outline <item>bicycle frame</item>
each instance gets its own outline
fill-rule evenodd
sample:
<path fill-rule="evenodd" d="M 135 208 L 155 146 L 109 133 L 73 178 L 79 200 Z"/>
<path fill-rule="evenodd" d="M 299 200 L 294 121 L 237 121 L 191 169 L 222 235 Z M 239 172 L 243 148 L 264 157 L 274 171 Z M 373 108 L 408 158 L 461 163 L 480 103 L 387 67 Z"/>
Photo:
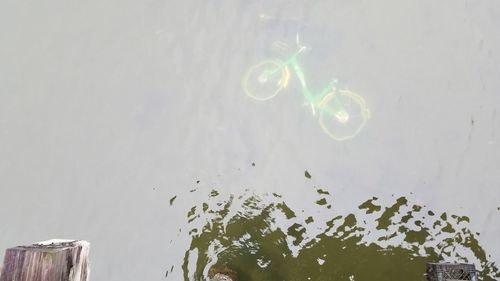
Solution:
<path fill-rule="evenodd" d="M 298 57 L 301 53 L 307 49 L 307 47 L 303 46 L 288 58 L 281 67 L 270 73 L 270 74 L 274 74 L 275 72 L 282 71 L 282 68 L 289 66 L 291 66 L 300 83 L 303 95 L 306 99 L 313 107 L 318 106 L 323 98 L 329 93 L 336 89 L 334 86 L 336 85 L 337 81 L 334 79 L 331 81 L 317 94 L 312 93 L 307 84 L 306 80 L 305 75 L 300 65 Z M 341 109 L 337 107 L 336 111 Z M 332 97 L 337 100 L 336 96 Z M 337 105 L 341 106 L 337 102 Z"/>
<path fill-rule="evenodd" d="M 243 80 L 243 87 L 247 95 L 259 101 L 265 101 L 274 97 L 280 92 L 287 87 L 290 76 L 290 69 L 292 69 L 300 84 L 302 94 L 307 102 L 312 107 L 313 115 L 316 115 L 316 107 L 319 111 L 318 121 L 324 132 L 334 139 L 340 141 L 346 140 L 355 136 L 364 126 L 368 118 L 370 118 L 370 112 L 363 98 L 357 94 L 352 92 L 346 88 L 338 88 L 336 79 L 331 80 L 321 91 L 315 93 L 309 89 L 305 74 L 300 63 L 299 57 L 307 48 L 298 43 L 299 49 L 293 53 L 290 57 L 285 60 L 273 59 L 264 60 L 250 67 Z"/>

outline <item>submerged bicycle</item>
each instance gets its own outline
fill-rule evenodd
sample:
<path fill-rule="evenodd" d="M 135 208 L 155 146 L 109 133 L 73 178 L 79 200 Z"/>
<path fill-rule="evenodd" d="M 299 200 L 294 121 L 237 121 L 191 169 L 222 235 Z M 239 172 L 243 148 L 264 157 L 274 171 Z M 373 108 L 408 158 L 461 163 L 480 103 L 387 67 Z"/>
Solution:
<path fill-rule="evenodd" d="M 284 61 L 276 59 L 265 60 L 251 67 L 244 78 L 243 82 L 243 86 L 246 93 L 250 97 L 260 101 L 265 101 L 274 97 L 288 86 L 290 75 L 290 68 L 294 72 L 300 83 L 303 95 L 313 110 L 313 115 L 316 115 L 316 108 L 319 113 L 319 123 L 324 132 L 332 138 L 338 141 L 342 141 L 350 139 L 357 135 L 365 125 L 370 116 L 370 111 L 362 97 L 346 88 L 340 89 L 337 88 L 338 81 L 334 79 L 327 84 L 319 93 L 313 93 L 307 85 L 304 73 L 299 62 L 299 57 L 308 47 L 300 45 L 297 33 L 297 40 L 298 50 Z"/>

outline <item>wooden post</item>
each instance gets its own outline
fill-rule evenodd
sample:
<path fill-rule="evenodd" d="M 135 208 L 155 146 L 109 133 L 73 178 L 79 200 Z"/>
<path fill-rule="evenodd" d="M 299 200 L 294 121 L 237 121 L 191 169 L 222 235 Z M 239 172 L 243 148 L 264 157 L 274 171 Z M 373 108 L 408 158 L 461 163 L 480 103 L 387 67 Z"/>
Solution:
<path fill-rule="evenodd" d="M 89 261 L 88 257 L 89 249 L 89 243 L 85 241 L 69 240 L 54 239 L 27 246 L 20 246 L 7 249 L 5 253 L 4 262 L 0 277 L 0 281 L 88 281 L 89 275 Z"/>

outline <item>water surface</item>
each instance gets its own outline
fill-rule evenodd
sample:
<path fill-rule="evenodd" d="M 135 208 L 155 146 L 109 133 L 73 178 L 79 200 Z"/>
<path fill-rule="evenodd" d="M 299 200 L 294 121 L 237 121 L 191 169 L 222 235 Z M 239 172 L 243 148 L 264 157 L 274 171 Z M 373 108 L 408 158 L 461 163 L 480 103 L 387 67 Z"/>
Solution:
<path fill-rule="evenodd" d="M 426 0 L 396 1 L 227 0 L 5 1 L 0 1 L 0 193 L 0 249 L 55 238 L 83 239 L 91 242 L 92 280 L 181 280 L 202 277 L 210 265 L 224 262 L 242 271 L 247 281 L 254 278 L 296 280 L 303 277 L 366 280 L 365 276 L 421 276 L 423 263 L 429 259 L 468 260 L 483 268 L 483 278 L 494 278 L 500 257 L 500 191 L 500 111 L 500 36 L 500 2 L 491 0 L 476 1 Z M 300 65 L 309 89 L 317 95 L 335 78 L 338 86 L 362 97 L 371 115 L 361 130 L 348 140 L 339 141 L 329 135 L 321 123 L 321 102 L 304 97 L 301 80 L 291 68 L 287 87 L 271 99 L 263 101 L 249 97 L 242 82 L 252 66 L 264 60 L 286 60 L 298 48 L 296 36 L 309 49 L 300 55 Z M 232 195 L 231 213 L 222 215 L 212 201 L 228 202 Z M 339 120 L 349 120 L 333 106 Z M 323 201 L 319 188 L 331 194 Z M 215 189 L 220 196 L 207 197 Z"/>

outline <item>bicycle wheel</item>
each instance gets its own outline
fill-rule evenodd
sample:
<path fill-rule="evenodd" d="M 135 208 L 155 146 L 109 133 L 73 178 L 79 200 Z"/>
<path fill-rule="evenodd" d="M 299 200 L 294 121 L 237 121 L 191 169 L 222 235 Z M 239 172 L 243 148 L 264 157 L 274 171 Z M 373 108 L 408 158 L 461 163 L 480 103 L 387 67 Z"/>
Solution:
<path fill-rule="evenodd" d="M 245 77 L 243 83 L 244 89 L 247 95 L 257 100 L 264 101 L 272 98 L 278 94 L 283 89 L 287 86 L 290 75 L 288 68 L 283 62 L 276 60 L 266 60 L 251 67 Z"/>
<path fill-rule="evenodd" d="M 320 125 L 324 132 L 332 138 L 338 141 L 342 141 L 350 139 L 357 135 L 365 125 L 370 116 L 370 112 L 363 98 L 360 96 L 348 90 L 340 90 L 327 94 L 319 104 L 320 114 L 319 121 Z"/>

